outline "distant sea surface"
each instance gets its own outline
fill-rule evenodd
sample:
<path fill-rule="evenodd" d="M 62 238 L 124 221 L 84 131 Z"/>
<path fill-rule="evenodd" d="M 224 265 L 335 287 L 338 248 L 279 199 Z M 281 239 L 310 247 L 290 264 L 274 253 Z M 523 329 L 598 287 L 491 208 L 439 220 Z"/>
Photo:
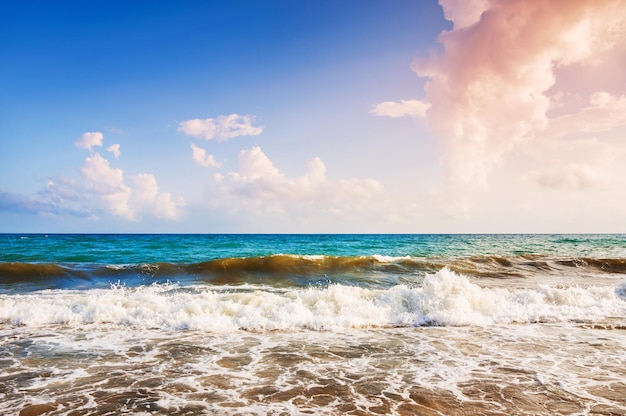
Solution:
<path fill-rule="evenodd" d="M 126 235 L 0 234 L 0 414 L 93 415 L 141 414 L 150 415 L 303 415 L 626 415 L 626 235 Z"/>

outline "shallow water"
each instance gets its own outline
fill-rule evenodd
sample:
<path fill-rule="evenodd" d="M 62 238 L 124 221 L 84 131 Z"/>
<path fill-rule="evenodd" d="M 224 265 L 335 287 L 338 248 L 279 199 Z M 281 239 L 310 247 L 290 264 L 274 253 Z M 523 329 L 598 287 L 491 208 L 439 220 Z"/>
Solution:
<path fill-rule="evenodd" d="M 122 412 L 153 414 L 467 414 L 503 415 L 570 414 L 626 414 L 626 361 L 623 350 L 626 328 L 580 324 L 537 324 L 520 327 L 501 326 L 378 328 L 338 331 L 301 331 L 239 332 L 219 335 L 196 331 L 170 333 L 159 331 L 124 331 L 89 328 L 74 330 L 55 328 L 54 332 L 3 330 L 0 350 L 5 373 L 2 377 L 3 406 L 6 412 L 16 412 L 33 404 L 48 405 L 53 414 L 111 414 Z"/>

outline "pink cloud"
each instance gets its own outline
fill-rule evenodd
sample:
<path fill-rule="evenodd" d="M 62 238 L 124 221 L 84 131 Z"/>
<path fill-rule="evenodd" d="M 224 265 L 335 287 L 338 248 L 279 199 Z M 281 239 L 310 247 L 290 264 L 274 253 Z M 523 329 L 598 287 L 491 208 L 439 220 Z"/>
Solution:
<path fill-rule="evenodd" d="M 199 137 L 208 140 L 216 139 L 220 142 L 241 136 L 253 136 L 260 135 L 264 128 L 254 125 L 255 119 L 248 115 L 231 114 L 229 115 L 221 115 L 214 118 L 186 120 L 180 123 L 178 130 L 189 136 Z"/>
<path fill-rule="evenodd" d="M 195 163 L 201 166 L 206 167 L 212 167 L 217 168 L 221 167 L 221 163 L 216 161 L 213 155 L 207 155 L 206 150 L 192 143 L 190 146 L 192 150 L 192 158 Z"/>
<path fill-rule="evenodd" d="M 401 100 L 400 102 L 388 101 L 376 104 L 370 112 L 372 114 L 380 116 L 385 116 L 395 118 L 407 116 L 417 118 L 422 118 L 426 116 L 426 113 L 430 105 L 418 100 Z"/>
<path fill-rule="evenodd" d="M 120 146 L 120 144 L 114 144 L 110 146 L 106 148 L 106 150 L 112 153 L 116 159 L 121 155 Z"/>
<path fill-rule="evenodd" d="M 471 1 L 441 0 L 447 18 L 454 21 L 454 29 L 440 33 L 439 41 L 443 47 L 442 53 L 433 53 L 428 59 L 414 60 L 412 67 L 419 76 L 430 78 L 425 87 L 427 99 L 431 106 L 427 114 L 429 124 L 441 143 L 443 160 L 453 184 L 486 188 L 488 175 L 520 143 L 540 136 L 546 128 L 567 130 L 553 124 L 549 112 L 553 109 L 558 97 L 564 97 L 575 85 L 560 83 L 558 92 L 553 90 L 562 68 L 577 66 L 580 71 L 593 69 L 602 72 L 610 52 L 623 47 L 626 30 L 626 9 L 620 0 L 507 0 L 475 0 Z M 579 126 L 594 130 L 600 120 L 609 120 L 619 125 L 624 120 L 620 97 L 609 95 L 613 101 L 598 102 L 605 96 L 596 94 L 594 104 L 573 116 Z"/>
<path fill-rule="evenodd" d="M 85 132 L 75 143 L 76 146 L 84 149 L 91 150 L 95 146 L 99 146 L 99 147 L 103 145 L 103 134 L 99 132 Z"/>

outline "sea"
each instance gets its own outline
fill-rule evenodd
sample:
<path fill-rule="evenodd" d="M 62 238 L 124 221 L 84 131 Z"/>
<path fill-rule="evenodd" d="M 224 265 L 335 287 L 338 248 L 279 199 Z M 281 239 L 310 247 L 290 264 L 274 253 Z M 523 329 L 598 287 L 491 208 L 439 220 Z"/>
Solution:
<path fill-rule="evenodd" d="M 0 234 L 0 415 L 10 415 L 626 415 L 626 235 L 176 235 Z"/>

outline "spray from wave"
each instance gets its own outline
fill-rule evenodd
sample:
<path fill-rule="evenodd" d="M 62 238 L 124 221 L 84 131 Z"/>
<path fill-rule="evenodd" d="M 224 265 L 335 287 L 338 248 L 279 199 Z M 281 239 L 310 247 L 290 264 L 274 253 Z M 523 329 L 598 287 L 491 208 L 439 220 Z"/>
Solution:
<path fill-rule="evenodd" d="M 345 328 L 437 325 L 443 326 L 576 321 L 591 322 L 626 316 L 626 281 L 617 287 L 562 287 L 540 286 L 530 289 L 483 288 L 465 277 L 445 268 L 435 273 L 426 275 L 421 286 L 398 285 L 382 289 L 332 284 L 326 287 L 286 288 L 252 285 L 225 286 L 219 287 L 200 285 L 184 287 L 171 283 L 134 287 L 115 285 L 108 289 L 74 290 L 47 290 L 12 296 L 0 295 L 0 321 L 6 324 L 32 326 L 63 325 L 67 326 L 104 325 L 150 329 L 180 330 L 185 329 L 224 332 L 243 330 L 332 330 Z"/>

